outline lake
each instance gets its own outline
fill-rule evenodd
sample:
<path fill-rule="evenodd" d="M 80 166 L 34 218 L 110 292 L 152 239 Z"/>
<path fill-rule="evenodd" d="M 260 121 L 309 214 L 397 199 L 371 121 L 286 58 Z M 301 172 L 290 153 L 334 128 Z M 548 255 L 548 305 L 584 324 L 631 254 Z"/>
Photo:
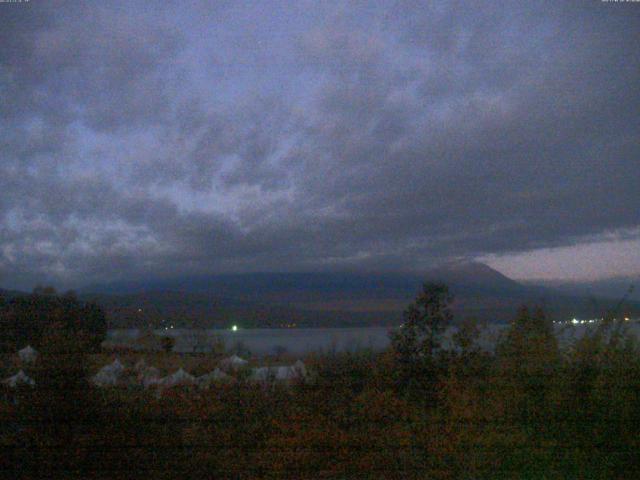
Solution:
<path fill-rule="evenodd" d="M 341 352 L 368 349 L 379 351 L 385 349 L 389 344 L 389 332 L 392 328 L 382 327 L 357 327 L 353 328 L 312 328 L 268 329 L 239 329 L 235 331 L 227 329 L 194 330 L 190 329 L 157 330 L 153 333 L 173 337 L 175 341 L 174 351 L 182 353 L 208 353 L 217 341 L 224 341 L 225 348 L 230 351 L 235 350 L 247 351 L 254 355 L 262 356 L 280 353 L 303 355 L 314 352 Z M 135 329 L 109 330 L 106 341 L 112 345 L 135 347 L 135 342 L 142 331 Z M 594 329 L 595 325 L 570 325 L 555 327 L 561 345 L 568 345 L 588 331 Z M 484 328 L 479 342 L 481 347 L 487 350 L 493 350 L 500 335 L 504 331 L 505 325 L 491 324 Z M 637 337 L 640 336 L 640 323 L 632 322 L 624 326 Z M 445 335 L 445 343 L 449 344 L 455 328 L 449 328 Z"/>

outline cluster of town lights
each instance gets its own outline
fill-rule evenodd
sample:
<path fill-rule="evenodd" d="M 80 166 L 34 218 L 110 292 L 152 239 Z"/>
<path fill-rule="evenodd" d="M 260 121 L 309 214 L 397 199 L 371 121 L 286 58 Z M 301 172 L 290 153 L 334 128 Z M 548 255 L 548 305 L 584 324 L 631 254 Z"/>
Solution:
<path fill-rule="evenodd" d="M 593 324 L 595 323 L 604 321 L 604 318 L 590 319 L 581 319 L 573 318 L 572 320 L 568 321 L 554 321 L 553 323 L 559 324 L 563 324 L 570 323 L 574 325 Z M 624 319 L 623 320 L 627 322 L 630 321 L 630 317 L 624 317 Z M 613 317 L 612 321 L 617 321 L 617 319 Z"/>

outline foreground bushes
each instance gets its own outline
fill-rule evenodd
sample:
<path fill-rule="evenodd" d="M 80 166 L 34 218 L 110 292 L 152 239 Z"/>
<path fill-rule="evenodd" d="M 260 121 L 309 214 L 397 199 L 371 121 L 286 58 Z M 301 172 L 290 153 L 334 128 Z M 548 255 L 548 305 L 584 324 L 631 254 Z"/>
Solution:
<path fill-rule="evenodd" d="M 71 349 L 73 361 L 57 362 L 58 373 L 40 371 L 53 378 L 45 387 L 17 393 L 19 402 L 0 401 L 0 438 L 4 470 L 31 477 L 92 478 L 177 478 L 433 478 L 437 479 L 484 478 L 640 478 L 640 352 L 636 342 L 610 321 L 568 349 L 560 350 L 543 313 L 521 310 L 493 353 L 482 352 L 475 344 L 477 329 L 471 328 L 455 350 L 433 349 L 431 356 L 399 357 L 398 351 L 320 356 L 307 358 L 312 380 L 289 387 L 256 385 L 243 382 L 225 385 L 209 391 L 173 390 L 158 398 L 146 391 L 97 391 L 81 380 L 81 355 Z M 53 336 L 48 348 L 55 353 L 69 343 L 66 336 Z M 68 389 L 73 384 L 73 394 L 61 395 L 58 390 Z M 412 382 L 408 375 L 431 375 Z M 432 337 L 430 346 L 438 346 L 438 337 Z M 65 375 L 76 380 L 64 383 Z"/>
<path fill-rule="evenodd" d="M 85 349 L 95 352 L 99 351 L 101 343 L 106 338 L 107 326 L 106 318 L 103 309 L 93 303 L 89 303 L 79 300 L 72 291 L 62 295 L 57 295 L 54 289 L 50 287 L 44 288 L 40 287 L 35 289 L 33 293 L 28 295 L 19 295 L 5 299 L 0 291 L 0 352 L 14 352 L 30 344 L 39 351 L 46 335 L 53 326 L 57 326 L 74 333 L 77 341 L 82 343 Z"/>

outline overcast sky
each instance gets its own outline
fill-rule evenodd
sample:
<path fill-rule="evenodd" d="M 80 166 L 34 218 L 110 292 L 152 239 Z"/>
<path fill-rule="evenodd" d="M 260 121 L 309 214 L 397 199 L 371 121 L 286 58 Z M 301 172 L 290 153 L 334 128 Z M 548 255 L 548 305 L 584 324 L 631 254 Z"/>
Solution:
<path fill-rule="evenodd" d="M 236 271 L 419 270 L 449 259 L 481 259 L 518 278 L 589 278 L 640 273 L 640 4 L 593 1 L 443 2 L 222 1 L 100 2 L 33 0 L 25 3 L 0 3 L 0 287 L 27 288 L 43 281 L 72 287 L 97 281 Z"/>

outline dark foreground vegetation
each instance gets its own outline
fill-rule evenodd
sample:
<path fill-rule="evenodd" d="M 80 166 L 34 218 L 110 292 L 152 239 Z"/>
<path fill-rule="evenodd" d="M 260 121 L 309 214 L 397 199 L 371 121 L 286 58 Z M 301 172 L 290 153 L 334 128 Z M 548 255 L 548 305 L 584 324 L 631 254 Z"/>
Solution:
<path fill-rule="evenodd" d="M 43 336 L 39 361 L 26 372 L 35 379 L 37 386 L 3 392 L 0 408 L 0 469 L 10 478 L 361 478 L 475 479 L 480 478 L 640 478 L 640 348 L 613 320 L 604 322 L 591 334 L 580 339 L 571 348 L 559 350 L 551 325 L 541 311 L 520 310 L 493 353 L 482 352 L 476 345 L 479 328 L 471 321 L 461 323 L 454 350 L 441 349 L 441 333 L 451 320 L 447 287 L 429 284 L 404 314 L 404 326 L 393 336 L 391 349 L 383 353 L 340 354 L 305 358 L 311 374 L 309 380 L 289 386 L 256 384 L 240 381 L 206 390 L 173 389 L 160 396 L 141 389 L 96 389 L 87 382 L 91 342 L 78 341 L 77 332 L 61 321 Z"/>
<path fill-rule="evenodd" d="M 107 331 L 107 320 L 101 307 L 94 303 L 80 301 L 72 291 L 59 296 L 52 287 L 36 287 L 31 295 L 25 294 L 6 296 L 0 290 L 0 352 L 14 351 L 28 344 L 38 348 L 54 330 L 73 333 L 88 351 L 94 352 L 99 350 L 101 342 L 105 339 Z"/>

